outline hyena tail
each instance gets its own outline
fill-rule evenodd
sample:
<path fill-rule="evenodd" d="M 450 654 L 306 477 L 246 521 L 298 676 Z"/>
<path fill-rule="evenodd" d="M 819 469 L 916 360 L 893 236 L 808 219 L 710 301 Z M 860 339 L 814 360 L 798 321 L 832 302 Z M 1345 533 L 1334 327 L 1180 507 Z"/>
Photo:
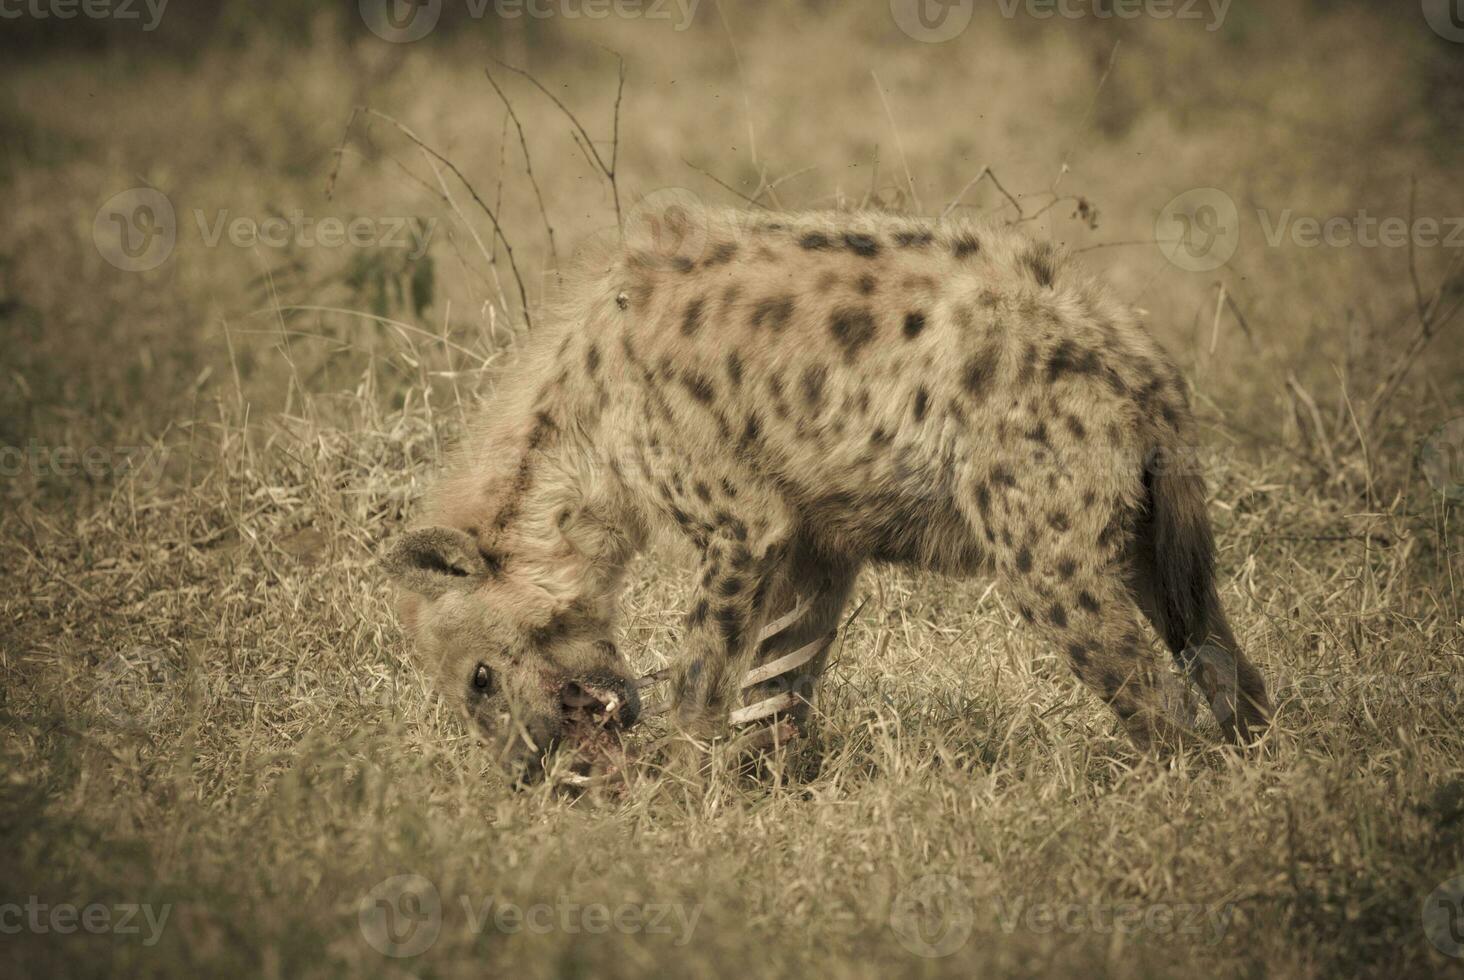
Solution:
<path fill-rule="evenodd" d="M 1139 580 L 1144 586 L 1143 606 L 1177 661 L 1199 686 L 1226 735 L 1235 742 L 1249 742 L 1263 735 L 1272 714 L 1263 678 L 1237 645 L 1218 595 L 1215 580 L 1215 544 L 1206 505 L 1205 485 L 1201 476 L 1175 456 L 1162 451 L 1153 455 L 1145 472 L 1148 512 L 1140 537 Z"/>

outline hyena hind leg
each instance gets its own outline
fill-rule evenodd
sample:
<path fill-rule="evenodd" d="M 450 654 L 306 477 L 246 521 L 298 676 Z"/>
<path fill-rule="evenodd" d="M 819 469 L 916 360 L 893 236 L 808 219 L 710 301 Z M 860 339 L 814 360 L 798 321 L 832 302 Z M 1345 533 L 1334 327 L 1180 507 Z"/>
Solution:
<path fill-rule="evenodd" d="M 1141 751 L 1172 751 L 1194 737 L 1175 721 L 1166 703 L 1163 675 L 1167 668 L 1151 646 L 1141 626 L 1142 612 L 1117 563 L 1108 563 L 1095 570 L 1086 570 L 1060 558 L 1048 569 L 1023 558 L 1005 573 L 1007 592 L 1018 604 L 1021 615 L 1057 648 L 1078 679 L 1113 711 L 1127 735 Z"/>

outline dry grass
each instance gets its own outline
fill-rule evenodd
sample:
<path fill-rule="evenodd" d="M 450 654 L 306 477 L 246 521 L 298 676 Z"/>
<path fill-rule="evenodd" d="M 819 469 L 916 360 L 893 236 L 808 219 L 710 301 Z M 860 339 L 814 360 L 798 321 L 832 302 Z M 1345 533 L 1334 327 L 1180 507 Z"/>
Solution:
<path fill-rule="evenodd" d="M 321 193 L 353 104 L 389 113 L 461 167 L 502 221 L 536 312 L 555 285 L 548 239 L 515 130 L 485 77 L 481 34 L 407 50 L 344 41 L 322 20 L 308 52 L 255 42 L 207 52 L 188 64 L 68 56 L 15 69 L 2 173 L 11 207 L 0 237 L 0 324 L 7 352 L 0 443 L 22 447 L 155 447 L 167 466 L 70 477 L 42 464 L 7 477 L 0 528 L 1 928 L 7 902 L 169 908 L 160 934 L 0 933 L 6 975 L 139 974 L 642 976 L 666 968 L 690 975 L 1420 975 L 1454 967 L 1423 935 L 1425 897 L 1464 866 L 1459 515 L 1418 473 L 1413 449 L 1464 394 L 1458 323 L 1444 326 L 1373 423 L 1368 400 L 1418 325 L 1408 253 L 1397 249 L 1268 247 L 1255 220 L 1229 266 L 1206 277 L 1178 272 L 1150 246 L 1101 248 L 1084 256 L 1141 307 L 1191 376 L 1206 427 L 1227 605 L 1280 702 L 1273 744 L 1255 759 L 1196 753 L 1162 767 L 1134 759 L 1103 712 L 984 582 L 949 582 L 890 568 L 867 572 L 820 697 L 817 727 L 774 779 L 717 778 L 704 794 L 650 793 L 594 805 L 507 791 L 457 719 L 441 711 L 408 658 L 373 556 L 407 521 L 433 465 L 522 328 L 516 289 L 490 224 L 461 185 L 382 120 L 352 129 L 332 201 Z M 1101 209 L 1096 230 L 1063 203 L 1031 223 L 1075 248 L 1148 238 L 1163 203 L 1190 186 L 1225 187 L 1247 213 L 1408 215 L 1411 176 L 1420 214 L 1463 215 L 1454 109 L 1427 94 L 1459 59 L 1418 23 L 1316 4 L 1237 10 L 1216 34 L 1176 23 L 980 21 L 965 45 L 921 46 L 893 34 L 883 13 L 798 5 L 758 14 L 725 5 L 741 67 L 712 8 L 685 35 L 642 22 L 555 22 L 527 39 L 494 38 L 499 57 L 530 61 L 598 139 L 610 134 L 617 49 L 628 65 L 617 172 L 624 201 L 672 185 L 720 202 L 736 200 L 687 161 L 747 195 L 790 174 L 767 199 L 790 205 L 910 205 L 911 185 L 934 212 L 989 164 L 1032 214 L 1067 159 L 1059 194 L 1081 194 Z M 377 251 L 204 247 L 190 209 L 260 216 L 297 207 L 315 215 L 433 218 L 431 302 L 412 302 L 413 266 Z M 511 73 L 495 73 L 518 112 L 561 254 L 615 220 L 607 183 L 574 147 L 564 118 Z M 184 230 L 173 258 L 157 272 L 129 275 L 104 264 L 88 240 L 92 213 L 114 191 L 154 183 L 175 201 Z M 647 556 L 626 603 L 626 647 L 648 667 L 671 652 L 685 597 L 683 555 Z M 429 950 L 396 960 L 371 945 L 373 887 L 402 873 L 425 877 L 440 900 L 440 932 Z M 1446 280 L 1455 249 L 1415 255 L 1422 293 Z M 553 910 L 547 930 L 483 915 L 489 903 Z M 915 932 L 913 915 L 932 875 L 958 879 Z M 989 180 L 963 200 L 1015 217 Z M 594 903 L 648 917 L 601 929 Z M 909 946 L 961 940 L 949 956 L 919 957 Z M 1097 101 L 1092 95 L 1119 34 L 1125 43 Z M 1236 301 L 1217 316 L 1217 280 Z"/>

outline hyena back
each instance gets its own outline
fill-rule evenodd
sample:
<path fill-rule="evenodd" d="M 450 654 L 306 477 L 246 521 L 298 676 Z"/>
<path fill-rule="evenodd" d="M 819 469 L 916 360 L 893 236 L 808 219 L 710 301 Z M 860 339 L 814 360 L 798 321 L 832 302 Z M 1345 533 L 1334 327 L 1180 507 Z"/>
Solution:
<path fill-rule="evenodd" d="M 517 688 L 551 691 L 578 671 L 616 680 L 628 701 L 628 675 L 610 640 L 624 565 L 656 527 L 676 528 L 695 546 L 700 562 L 673 683 L 677 723 L 696 734 L 716 730 L 734 702 L 760 626 L 791 589 L 812 605 L 784 648 L 833 628 L 863 562 L 897 562 L 957 575 L 995 574 L 1023 618 L 1056 645 L 1081 681 L 1109 705 L 1140 747 L 1178 737 L 1160 704 L 1160 670 L 1140 626 L 1147 618 L 1199 685 L 1231 739 L 1258 737 L 1270 714 L 1263 681 L 1235 643 L 1216 594 L 1203 484 L 1182 453 L 1191 422 L 1182 377 L 1132 314 L 1050 246 L 1011 229 L 868 214 L 764 214 L 708 215 L 694 250 L 616 249 L 588 267 L 553 329 L 491 408 L 484 430 L 464 443 L 461 465 L 433 496 L 434 521 L 459 536 L 453 548 L 474 557 L 452 585 L 493 618 L 481 648 L 438 642 L 432 657 L 450 688 L 462 688 L 479 667 L 538 678 Z M 441 548 L 409 538 L 391 560 L 412 593 L 419 646 L 441 599 Z M 531 757 L 554 742 L 553 699 L 542 699 L 525 742 Z M 592 638 L 604 655 L 564 657 L 566 645 Z"/>

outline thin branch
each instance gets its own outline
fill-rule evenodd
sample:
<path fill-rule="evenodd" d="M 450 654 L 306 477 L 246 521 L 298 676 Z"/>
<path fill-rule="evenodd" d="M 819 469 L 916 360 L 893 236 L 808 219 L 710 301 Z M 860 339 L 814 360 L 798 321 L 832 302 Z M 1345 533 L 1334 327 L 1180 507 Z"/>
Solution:
<path fill-rule="evenodd" d="M 914 184 L 899 129 L 884 91 L 875 71 L 871 69 L 870 73 L 873 80 L 889 121 L 895 140 L 905 174 L 912 201 L 915 205 L 916 212 L 920 213 L 924 210 Z"/>
<path fill-rule="evenodd" d="M 715 5 L 733 56 L 739 80 L 749 139 L 749 150 L 753 166 L 761 171 L 761 166 L 758 159 L 757 143 L 745 73 L 738 49 L 720 0 L 714 0 Z"/>
<path fill-rule="evenodd" d="M 541 189 L 534 173 L 529 149 L 523 128 L 510 100 L 492 75 L 491 69 L 485 68 L 485 76 L 504 105 L 516 129 L 525 163 L 527 176 L 534 190 L 539 209 L 546 228 L 551 255 L 558 276 L 559 264 L 553 228 L 548 215 Z M 618 109 L 616 114 L 618 123 Z"/>
<path fill-rule="evenodd" d="M 550 100 L 570 122 L 583 144 L 583 148 L 595 167 L 601 171 L 610 184 L 616 213 L 618 227 L 622 222 L 621 206 L 617 178 L 619 118 L 625 78 L 624 58 L 617 54 L 619 64 L 617 90 L 614 110 L 612 146 L 608 162 L 596 147 L 587 130 L 572 111 L 551 91 L 529 72 L 490 55 L 491 59 L 502 67 L 526 79 Z"/>
<path fill-rule="evenodd" d="M 682 163 L 711 180 L 727 191 L 754 206 L 765 209 L 768 208 L 754 197 L 747 195 L 733 187 L 711 172 L 682 157 Z M 761 185 L 758 192 L 761 193 Z"/>
<path fill-rule="evenodd" d="M 368 107 L 362 107 L 364 111 L 389 123 L 395 127 L 421 150 L 439 161 L 453 173 L 468 191 L 480 208 L 489 218 L 494 228 L 495 235 L 503 246 L 520 295 L 526 325 L 532 330 L 532 322 L 526 290 L 514 257 L 513 250 L 494 211 L 482 198 L 458 167 L 450 160 L 426 143 L 409 128 L 391 116 Z"/>

